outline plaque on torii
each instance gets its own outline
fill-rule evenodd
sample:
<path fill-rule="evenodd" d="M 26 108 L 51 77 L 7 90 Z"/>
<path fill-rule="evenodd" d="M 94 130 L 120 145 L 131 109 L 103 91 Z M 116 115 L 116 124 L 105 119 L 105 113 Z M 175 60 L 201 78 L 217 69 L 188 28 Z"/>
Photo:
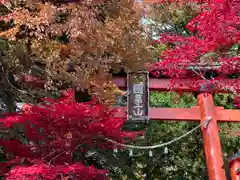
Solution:
<path fill-rule="evenodd" d="M 144 122 L 146 123 L 149 119 L 149 73 L 145 71 L 140 71 L 136 72 L 132 72 L 128 73 L 127 80 L 128 100 L 127 98 L 128 112 L 128 120 L 136 122 Z"/>

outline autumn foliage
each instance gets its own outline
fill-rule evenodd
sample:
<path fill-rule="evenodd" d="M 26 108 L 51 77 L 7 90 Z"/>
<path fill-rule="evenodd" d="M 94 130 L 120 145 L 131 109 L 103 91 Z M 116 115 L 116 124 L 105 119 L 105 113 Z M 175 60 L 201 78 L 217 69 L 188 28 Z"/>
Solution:
<path fill-rule="evenodd" d="M 143 39 L 143 31 L 139 23 L 141 12 L 136 6 L 135 1 L 73 1 L 69 2 L 54 0 L 45 1 L 31 0 L 26 0 L 13 3 L 3 18 L 6 23 L 10 23 L 7 27 L 1 29 L 0 36 L 14 43 L 15 50 L 22 50 L 20 54 L 25 56 L 17 56 L 13 58 L 13 62 L 10 67 L 16 74 L 22 72 L 30 74 L 37 70 L 42 73 L 40 78 L 47 80 L 46 89 L 54 89 L 73 85 L 88 88 L 93 85 L 99 90 L 102 86 L 105 92 L 107 88 L 104 83 L 108 77 L 110 70 L 118 70 L 122 68 L 129 70 L 143 69 L 152 58 L 146 37 Z M 86 103 L 77 103 L 73 98 L 73 92 L 69 91 L 61 98 L 57 100 L 46 98 L 42 103 L 30 106 L 28 110 L 13 114 L 6 114 L 5 118 L 1 119 L 2 136 L 0 142 L 5 154 L 6 161 L 1 164 L 1 169 L 8 179 L 81 179 L 106 179 L 108 171 L 86 166 L 83 161 L 84 157 L 77 161 L 72 157 L 75 152 L 86 153 L 89 148 L 111 149 L 116 148 L 114 144 L 108 142 L 103 138 L 109 138 L 119 142 L 124 142 L 125 138 L 134 139 L 139 133 L 128 133 L 121 130 L 126 117 L 116 117 L 116 111 L 94 100 Z M 219 75 L 224 76 L 229 73 L 240 72 L 239 55 L 232 53 L 232 48 L 240 42 L 240 9 L 238 0 L 198 1 L 173 1 L 168 3 L 176 3 L 181 7 L 189 3 L 196 7 L 196 11 L 190 15 L 196 16 L 188 22 L 186 28 L 189 34 L 185 35 L 170 33 L 162 33 L 158 43 L 167 47 L 161 54 L 160 61 L 152 66 L 150 70 L 154 76 L 160 75 L 156 70 L 165 70 L 164 74 L 174 78 L 183 78 L 189 75 L 189 66 L 207 66 L 213 69 L 217 63 Z M 204 74 L 200 70 L 193 78 L 203 78 Z M 214 79 L 209 79 L 210 83 L 214 83 Z"/>
<path fill-rule="evenodd" d="M 116 148 L 116 145 L 108 142 L 103 138 L 108 138 L 120 142 L 125 142 L 124 138 L 133 139 L 142 133 L 136 132 L 125 132 L 121 131 L 125 118 L 116 116 L 117 110 L 108 108 L 103 105 L 97 104 L 96 100 L 84 103 L 77 103 L 74 98 L 72 90 L 68 90 L 63 97 L 57 100 L 49 99 L 43 99 L 43 102 L 37 105 L 31 105 L 22 112 L 14 114 L 8 115 L 1 120 L 3 136 L 0 141 L 0 145 L 3 147 L 7 160 L 1 164 L 1 171 L 6 174 L 7 179 L 19 179 L 23 178 L 32 179 L 63 179 L 63 177 L 82 179 L 106 179 L 106 175 L 107 171 L 94 168 L 93 166 L 87 167 L 83 162 L 74 160 L 73 155 L 74 152 L 85 153 L 91 148 L 108 149 Z M 80 160 L 84 161 L 84 158 Z"/>
<path fill-rule="evenodd" d="M 213 70 L 217 66 L 218 66 L 217 70 L 220 76 L 225 76 L 232 73 L 239 72 L 239 65 L 240 59 L 238 54 L 231 53 L 233 47 L 240 43 L 240 18 L 239 13 L 240 9 L 238 0 L 227 0 L 205 1 L 200 1 L 170 1 L 169 4 L 177 4 L 183 8 L 185 4 L 189 6 L 189 4 L 194 4 L 195 12 L 191 15 L 197 14 L 187 23 L 186 28 L 187 35 L 181 35 L 181 31 L 177 34 L 173 32 L 171 33 L 165 33 L 161 34 L 158 43 L 167 45 L 169 47 L 161 54 L 161 62 L 157 63 L 153 67 L 153 69 L 167 69 L 166 74 L 172 77 L 185 77 L 189 71 L 190 66 L 198 67 L 207 67 Z M 202 78 L 204 75 L 197 71 L 199 73 L 194 73 L 195 77 Z M 179 9 L 178 13 L 182 11 Z"/>
<path fill-rule="evenodd" d="M 109 71 L 140 69 L 145 68 L 145 63 L 152 59 L 147 39 L 143 34 L 143 30 L 139 24 L 139 20 L 141 16 L 141 10 L 134 1 L 61 1 L 55 0 L 43 1 L 33 0 L 10 1 L 2 2 L 7 9 L 0 18 L 4 21 L 0 31 L 0 37 L 9 44 L 5 54 L 8 59 L 8 71 L 12 73 L 18 82 L 19 86 L 27 89 L 29 87 L 21 83 L 22 77 L 33 77 L 45 83 L 45 90 L 57 90 L 72 87 L 90 89 L 96 92 L 97 98 L 87 103 L 77 103 L 74 98 L 73 92 L 69 91 L 64 97 L 56 100 L 48 98 L 44 99 L 40 104 L 30 105 L 28 109 L 14 114 L 7 114 L 2 120 L 0 145 L 3 149 L 5 162 L 1 162 L 1 172 L 8 179 L 99 179 L 107 179 L 107 170 L 98 169 L 85 163 L 84 159 L 89 149 L 114 149 L 115 145 L 106 141 L 105 137 L 120 142 L 125 142 L 126 138 L 134 139 L 139 133 L 125 132 L 121 130 L 126 117 L 117 117 L 116 109 L 108 108 L 111 101 L 104 104 L 100 103 L 102 99 L 114 99 L 111 93 L 105 93 L 117 89 L 109 80 Z M 11 85 L 14 91 L 21 92 L 21 90 Z M 75 157 L 77 152 L 79 161 Z"/>
<path fill-rule="evenodd" d="M 17 57 L 13 58 L 13 65 L 14 73 L 21 72 L 29 73 L 30 69 L 33 75 L 37 72 L 41 72 L 41 78 L 47 80 L 46 87 L 48 89 L 54 90 L 59 87 L 74 86 L 88 87 L 91 81 L 98 79 L 107 79 L 110 70 L 112 71 L 140 69 L 144 68 L 144 64 L 151 61 L 150 45 L 146 38 L 143 38 L 144 31 L 139 23 L 141 16 L 141 8 L 133 1 L 119 0 L 121 1 L 65 1 L 51 0 L 47 1 L 29 0 L 12 2 L 12 10 L 7 13 L 2 18 L 5 22 L 11 24 L 0 32 L 0 37 L 5 38 L 10 42 L 14 42 L 19 44 L 15 51 L 22 50 L 20 54 L 25 54 L 25 57 Z"/>

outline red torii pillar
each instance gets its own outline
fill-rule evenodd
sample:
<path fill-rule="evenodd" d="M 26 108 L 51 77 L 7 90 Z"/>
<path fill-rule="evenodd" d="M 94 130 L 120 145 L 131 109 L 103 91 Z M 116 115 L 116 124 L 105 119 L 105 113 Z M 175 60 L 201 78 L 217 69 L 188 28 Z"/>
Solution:
<path fill-rule="evenodd" d="M 200 114 L 202 126 L 201 126 L 203 141 L 205 143 L 203 143 L 205 155 L 208 172 L 209 180 L 226 180 L 226 177 L 224 168 L 224 164 L 222 154 L 220 139 L 218 131 L 218 128 L 216 114 L 216 108 L 213 101 L 213 97 L 212 94 L 206 94 L 202 93 L 198 95 L 198 102 L 200 109 Z M 212 117 L 211 118 L 207 124 L 203 124 L 205 120 L 210 117 Z"/>
<path fill-rule="evenodd" d="M 230 168 L 230 172 L 232 179 L 233 180 L 240 180 L 240 157 L 238 154 L 238 156 L 231 159 L 229 163 Z"/>

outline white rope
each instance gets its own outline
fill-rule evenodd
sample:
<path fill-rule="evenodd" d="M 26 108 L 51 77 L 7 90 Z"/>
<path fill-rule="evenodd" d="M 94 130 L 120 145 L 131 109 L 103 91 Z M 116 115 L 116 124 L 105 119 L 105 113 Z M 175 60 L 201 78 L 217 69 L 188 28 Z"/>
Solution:
<path fill-rule="evenodd" d="M 205 120 L 197 126 L 191 130 L 178 137 L 171 140 L 167 142 L 160 144 L 149 146 L 138 146 L 121 143 L 118 142 L 107 138 L 104 139 L 107 140 L 107 141 L 117 145 L 120 146 L 132 149 L 143 149 L 147 150 L 150 149 L 154 149 L 168 146 L 178 141 L 187 136 L 198 129 L 199 127 L 200 129 L 201 125 L 205 125 L 207 122 L 207 125 L 212 118 L 211 115 L 209 118 L 208 116 L 206 120 Z"/>

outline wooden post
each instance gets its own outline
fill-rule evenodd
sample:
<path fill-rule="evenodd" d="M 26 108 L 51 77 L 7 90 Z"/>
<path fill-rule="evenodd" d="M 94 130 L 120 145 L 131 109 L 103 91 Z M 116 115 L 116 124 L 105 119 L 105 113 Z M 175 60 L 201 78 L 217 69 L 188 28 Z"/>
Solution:
<path fill-rule="evenodd" d="M 198 95 L 198 103 L 200 107 L 200 115 L 201 123 L 203 123 L 206 119 L 210 118 L 209 122 L 205 124 L 202 124 L 201 129 L 202 131 L 204 151 L 205 153 L 206 162 L 208 170 L 208 174 L 209 180 L 226 180 L 226 177 L 224 168 L 224 164 L 223 160 L 221 147 L 217 123 L 216 114 L 215 110 L 216 108 L 213 101 L 213 97 L 212 94 L 202 93 Z"/>
<path fill-rule="evenodd" d="M 240 157 L 238 154 L 238 156 L 231 159 L 229 163 L 231 178 L 231 180 L 240 180 L 240 176 L 239 172 L 240 166 Z"/>

